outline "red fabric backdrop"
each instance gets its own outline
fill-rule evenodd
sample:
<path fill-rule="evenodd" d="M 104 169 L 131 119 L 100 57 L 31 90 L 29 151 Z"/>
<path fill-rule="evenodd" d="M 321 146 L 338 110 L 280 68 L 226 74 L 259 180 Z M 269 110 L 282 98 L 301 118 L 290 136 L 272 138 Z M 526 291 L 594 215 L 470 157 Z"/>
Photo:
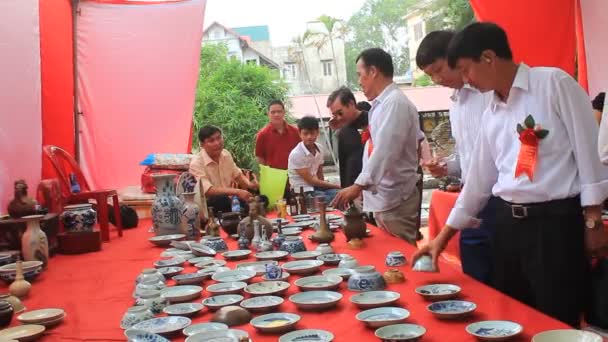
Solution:
<path fill-rule="evenodd" d="M 516 61 L 522 61 L 531 66 L 550 66 L 559 67 L 574 76 L 575 72 L 575 49 L 576 45 L 574 11 L 574 0 L 568 0 L 536 1 L 524 0 L 496 1 L 479 0 L 469 0 L 479 21 L 493 21 L 506 30 Z"/>

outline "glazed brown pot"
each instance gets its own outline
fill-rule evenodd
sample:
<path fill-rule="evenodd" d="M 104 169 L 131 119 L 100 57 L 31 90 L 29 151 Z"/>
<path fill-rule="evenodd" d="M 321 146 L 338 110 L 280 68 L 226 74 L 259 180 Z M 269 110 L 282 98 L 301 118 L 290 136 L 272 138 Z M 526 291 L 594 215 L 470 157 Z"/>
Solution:
<path fill-rule="evenodd" d="M 223 213 L 221 216 L 220 220 L 220 224 L 223 230 L 229 235 L 236 234 L 237 232 L 237 228 L 241 219 L 240 213 L 236 212 L 229 212 L 227 213 Z"/>
<path fill-rule="evenodd" d="M 345 225 L 343 229 L 348 242 L 349 241 L 356 238 L 359 239 L 363 239 L 366 235 L 366 226 L 362 213 L 354 206 L 350 206 L 347 210 L 344 215 L 345 221 Z"/>
<path fill-rule="evenodd" d="M 0 327 L 4 327 L 9 325 L 12 319 L 14 311 L 12 306 L 9 302 L 2 300 L 0 300 Z"/>

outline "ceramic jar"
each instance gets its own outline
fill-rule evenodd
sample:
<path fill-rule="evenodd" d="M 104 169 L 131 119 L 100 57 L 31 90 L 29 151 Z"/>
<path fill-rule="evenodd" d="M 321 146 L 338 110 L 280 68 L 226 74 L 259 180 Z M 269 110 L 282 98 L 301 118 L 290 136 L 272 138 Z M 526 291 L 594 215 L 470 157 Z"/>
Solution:
<path fill-rule="evenodd" d="M 154 231 L 156 235 L 166 235 L 182 233 L 181 224 L 181 214 L 183 211 L 183 202 L 175 195 L 175 175 L 169 174 L 155 174 L 153 177 L 156 188 L 156 196 L 151 209 L 152 218 Z"/>
<path fill-rule="evenodd" d="M 227 245 L 224 240 L 223 241 L 221 237 L 204 237 L 201 241 L 202 244 L 208 247 L 209 247 L 219 253 L 220 252 L 227 251 L 228 249 Z"/>
<path fill-rule="evenodd" d="M 15 296 L 8 294 L 2 294 L 4 295 L 0 295 L 0 300 L 2 300 L 8 302 L 12 307 L 14 311 L 14 313 L 19 313 L 25 310 L 26 309 L 20 299 Z"/>
<path fill-rule="evenodd" d="M 302 241 L 301 237 L 294 236 L 290 236 L 285 238 L 279 249 L 279 250 L 287 252 L 291 254 L 299 252 L 306 251 L 306 248 L 303 241 Z"/>
<path fill-rule="evenodd" d="M 137 284 L 145 280 L 152 279 L 164 283 L 165 279 L 165 278 L 162 273 L 159 272 L 158 269 L 154 268 L 145 268 L 147 269 L 143 269 L 142 273 L 137 277 L 135 281 L 136 283 Z"/>
<path fill-rule="evenodd" d="M 40 227 L 40 220 L 45 216 L 41 215 L 31 215 L 22 217 L 25 219 L 27 224 L 27 228 L 23 235 L 21 241 L 22 245 L 22 254 L 25 261 L 39 261 L 43 262 L 43 270 L 48 266 L 49 250 L 47 237 Z"/>
<path fill-rule="evenodd" d="M 389 284 L 403 283 L 405 281 L 405 277 L 403 273 L 400 271 L 396 269 L 388 269 L 383 275 L 384 280 Z"/>
<path fill-rule="evenodd" d="M 169 304 L 167 300 L 161 297 L 160 291 L 156 290 L 146 290 L 140 292 L 139 297 L 136 301 L 136 305 L 142 305 L 148 308 L 152 313 L 156 314 L 160 314 L 165 307 Z"/>
<path fill-rule="evenodd" d="M 326 243 L 320 243 L 315 250 L 316 251 L 321 253 L 322 254 L 331 254 L 334 252 L 332 246 Z"/>
<path fill-rule="evenodd" d="M 340 261 L 338 267 L 341 268 L 347 268 L 352 269 L 359 266 L 357 265 L 359 265 L 357 260 L 353 257 L 349 255 L 345 255 Z"/>
<path fill-rule="evenodd" d="M 64 211 L 60 216 L 61 221 L 67 233 L 89 232 L 93 231 L 96 221 L 97 216 L 96 211 L 92 208 L 92 204 L 76 204 L 74 205 L 69 205 L 64 207 Z"/>
<path fill-rule="evenodd" d="M 354 268 L 354 274 L 349 278 L 348 283 L 348 289 L 352 291 L 373 291 L 382 290 L 386 287 L 386 283 L 384 279 L 380 273 L 376 271 L 374 266 L 369 265 L 367 266 L 362 266 Z"/>
<path fill-rule="evenodd" d="M 286 237 L 282 234 L 279 233 L 272 239 L 273 247 L 278 250 L 282 244 L 285 240 Z"/>
<path fill-rule="evenodd" d="M 220 224 L 223 230 L 229 235 L 236 234 L 239 223 L 241 221 L 241 217 L 240 213 L 236 212 L 231 212 L 227 213 L 223 213 L 219 219 Z"/>
<path fill-rule="evenodd" d="M 199 240 L 201 235 L 200 230 L 200 210 L 199 206 L 195 203 L 194 198 L 195 194 L 193 191 L 188 193 L 183 193 L 182 195 L 184 199 L 183 208 L 181 216 L 181 224 L 185 227 L 186 233 L 186 240 Z"/>
<path fill-rule="evenodd" d="M 14 310 L 12 306 L 9 302 L 2 300 L 0 300 L 0 327 L 5 327 L 9 325 L 11 321 L 13 316 Z"/>
<path fill-rule="evenodd" d="M 344 233 L 348 241 L 355 238 L 362 239 L 366 236 L 366 226 L 362 213 L 358 210 L 356 206 L 352 205 L 346 210 L 344 216 L 345 220 L 345 224 L 343 228 Z"/>
<path fill-rule="evenodd" d="M 266 279 L 271 280 L 277 280 L 281 278 L 282 274 L 282 270 L 278 264 L 270 263 L 269 263 L 265 265 L 266 274 L 265 272 L 266 278 Z"/>
<path fill-rule="evenodd" d="M 393 251 L 388 253 L 385 259 L 385 262 L 386 266 L 395 267 L 402 266 L 406 264 L 407 262 L 405 256 L 399 251 Z"/>
<path fill-rule="evenodd" d="M 154 313 L 145 306 L 140 305 L 138 306 L 134 306 L 128 309 L 127 311 L 123 316 L 121 321 L 121 325 L 120 325 L 122 329 L 128 329 L 136 324 L 146 320 L 154 318 Z"/>

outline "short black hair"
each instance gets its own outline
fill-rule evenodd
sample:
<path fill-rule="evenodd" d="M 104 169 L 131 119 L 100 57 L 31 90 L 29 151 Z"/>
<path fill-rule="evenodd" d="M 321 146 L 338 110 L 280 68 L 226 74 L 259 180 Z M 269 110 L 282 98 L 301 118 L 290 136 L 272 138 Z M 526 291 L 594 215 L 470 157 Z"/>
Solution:
<path fill-rule="evenodd" d="M 357 109 L 363 111 L 370 111 L 371 109 L 371 105 L 369 102 L 365 101 L 361 101 L 357 103 L 356 106 Z"/>
<path fill-rule="evenodd" d="M 605 102 L 605 92 L 601 92 L 593 99 L 592 104 L 593 109 L 601 112 L 603 111 Z"/>
<path fill-rule="evenodd" d="M 391 55 L 387 53 L 387 52 L 380 48 L 370 48 L 361 52 L 357 57 L 355 62 L 362 60 L 364 65 L 368 68 L 372 66 L 376 67 L 383 75 L 389 78 L 392 78 L 394 74 L 394 68 Z"/>
<path fill-rule="evenodd" d="M 211 125 L 206 125 L 202 127 L 201 127 L 198 134 L 198 138 L 200 143 L 204 143 L 205 140 L 209 138 L 215 134 L 219 132 L 221 135 L 221 129 L 215 126 Z"/>
<path fill-rule="evenodd" d="M 470 58 L 477 62 L 479 61 L 483 51 L 488 50 L 492 50 L 500 58 L 510 60 L 513 58 L 506 33 L 501 27 L 493 23 L 487 22 L 480 22 L 470 24 L 461 31 L 456 34 L 451 41 L 448 48 L 448 63 L 451 68 L 455 68 L 459 58 Z"/>
<path fill-rule="evenodd" d="M 319 130 L 319 124 L 318 119 L 312 116 L 305 116 L 298 120 L 298 128 L 300 131 L 303 130 Z"/>
<path fill-rule="evenodd" d="M 284 111 L 285 109 L 284 103 L 280 100 L 276 99 L 271 101 L 270 102 L 268 105 L 267 110 L 270 110 L 270 107 L 273 105 L 281 105 Z"/>
<path fill-rule="evenodd" d="M 440 30 L 431 32 L 424 37 L 419 46 L 416 55 L 416 63 L 419 69 L 423 69 L 440 59 L 447 58 L 447 54 L 448 46 L 451 40 L 455 36 L 455 32 L 450 30 Z"/>
<path fill-rule="evenodd" d="M 343 86 L 333 91 L 329 96 L 327 100 L 327 107 L 329 107 L 334 103 L 336 99 L 339 99 L 342 105 L 347 106 L 347 105 L 352 102 L 355 106 L 356 104 L 356 100 L 354 95 L 350 89 L 344 86 Z"/>

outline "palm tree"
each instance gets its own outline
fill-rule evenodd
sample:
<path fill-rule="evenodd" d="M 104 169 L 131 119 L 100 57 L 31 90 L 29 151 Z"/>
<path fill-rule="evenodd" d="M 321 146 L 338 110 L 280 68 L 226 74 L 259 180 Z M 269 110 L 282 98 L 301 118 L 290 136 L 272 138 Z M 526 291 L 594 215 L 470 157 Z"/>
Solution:
<path fill-rule="evenodd" d="M 321 31 L 313 31 L 307 30 L 304 37 L 306 43 L 316 47 L 318 51 L 329 42 L 334 63 L 336 80 L 336 87 L 340 86 L 339 72 L 336 57 L 334 46 L 334 39 L 341 39 L 346 35 L 347 29 L 344 21 L 327 15 L 323 15 L 316 19 L 323 24 L 325 30 Z"/>

